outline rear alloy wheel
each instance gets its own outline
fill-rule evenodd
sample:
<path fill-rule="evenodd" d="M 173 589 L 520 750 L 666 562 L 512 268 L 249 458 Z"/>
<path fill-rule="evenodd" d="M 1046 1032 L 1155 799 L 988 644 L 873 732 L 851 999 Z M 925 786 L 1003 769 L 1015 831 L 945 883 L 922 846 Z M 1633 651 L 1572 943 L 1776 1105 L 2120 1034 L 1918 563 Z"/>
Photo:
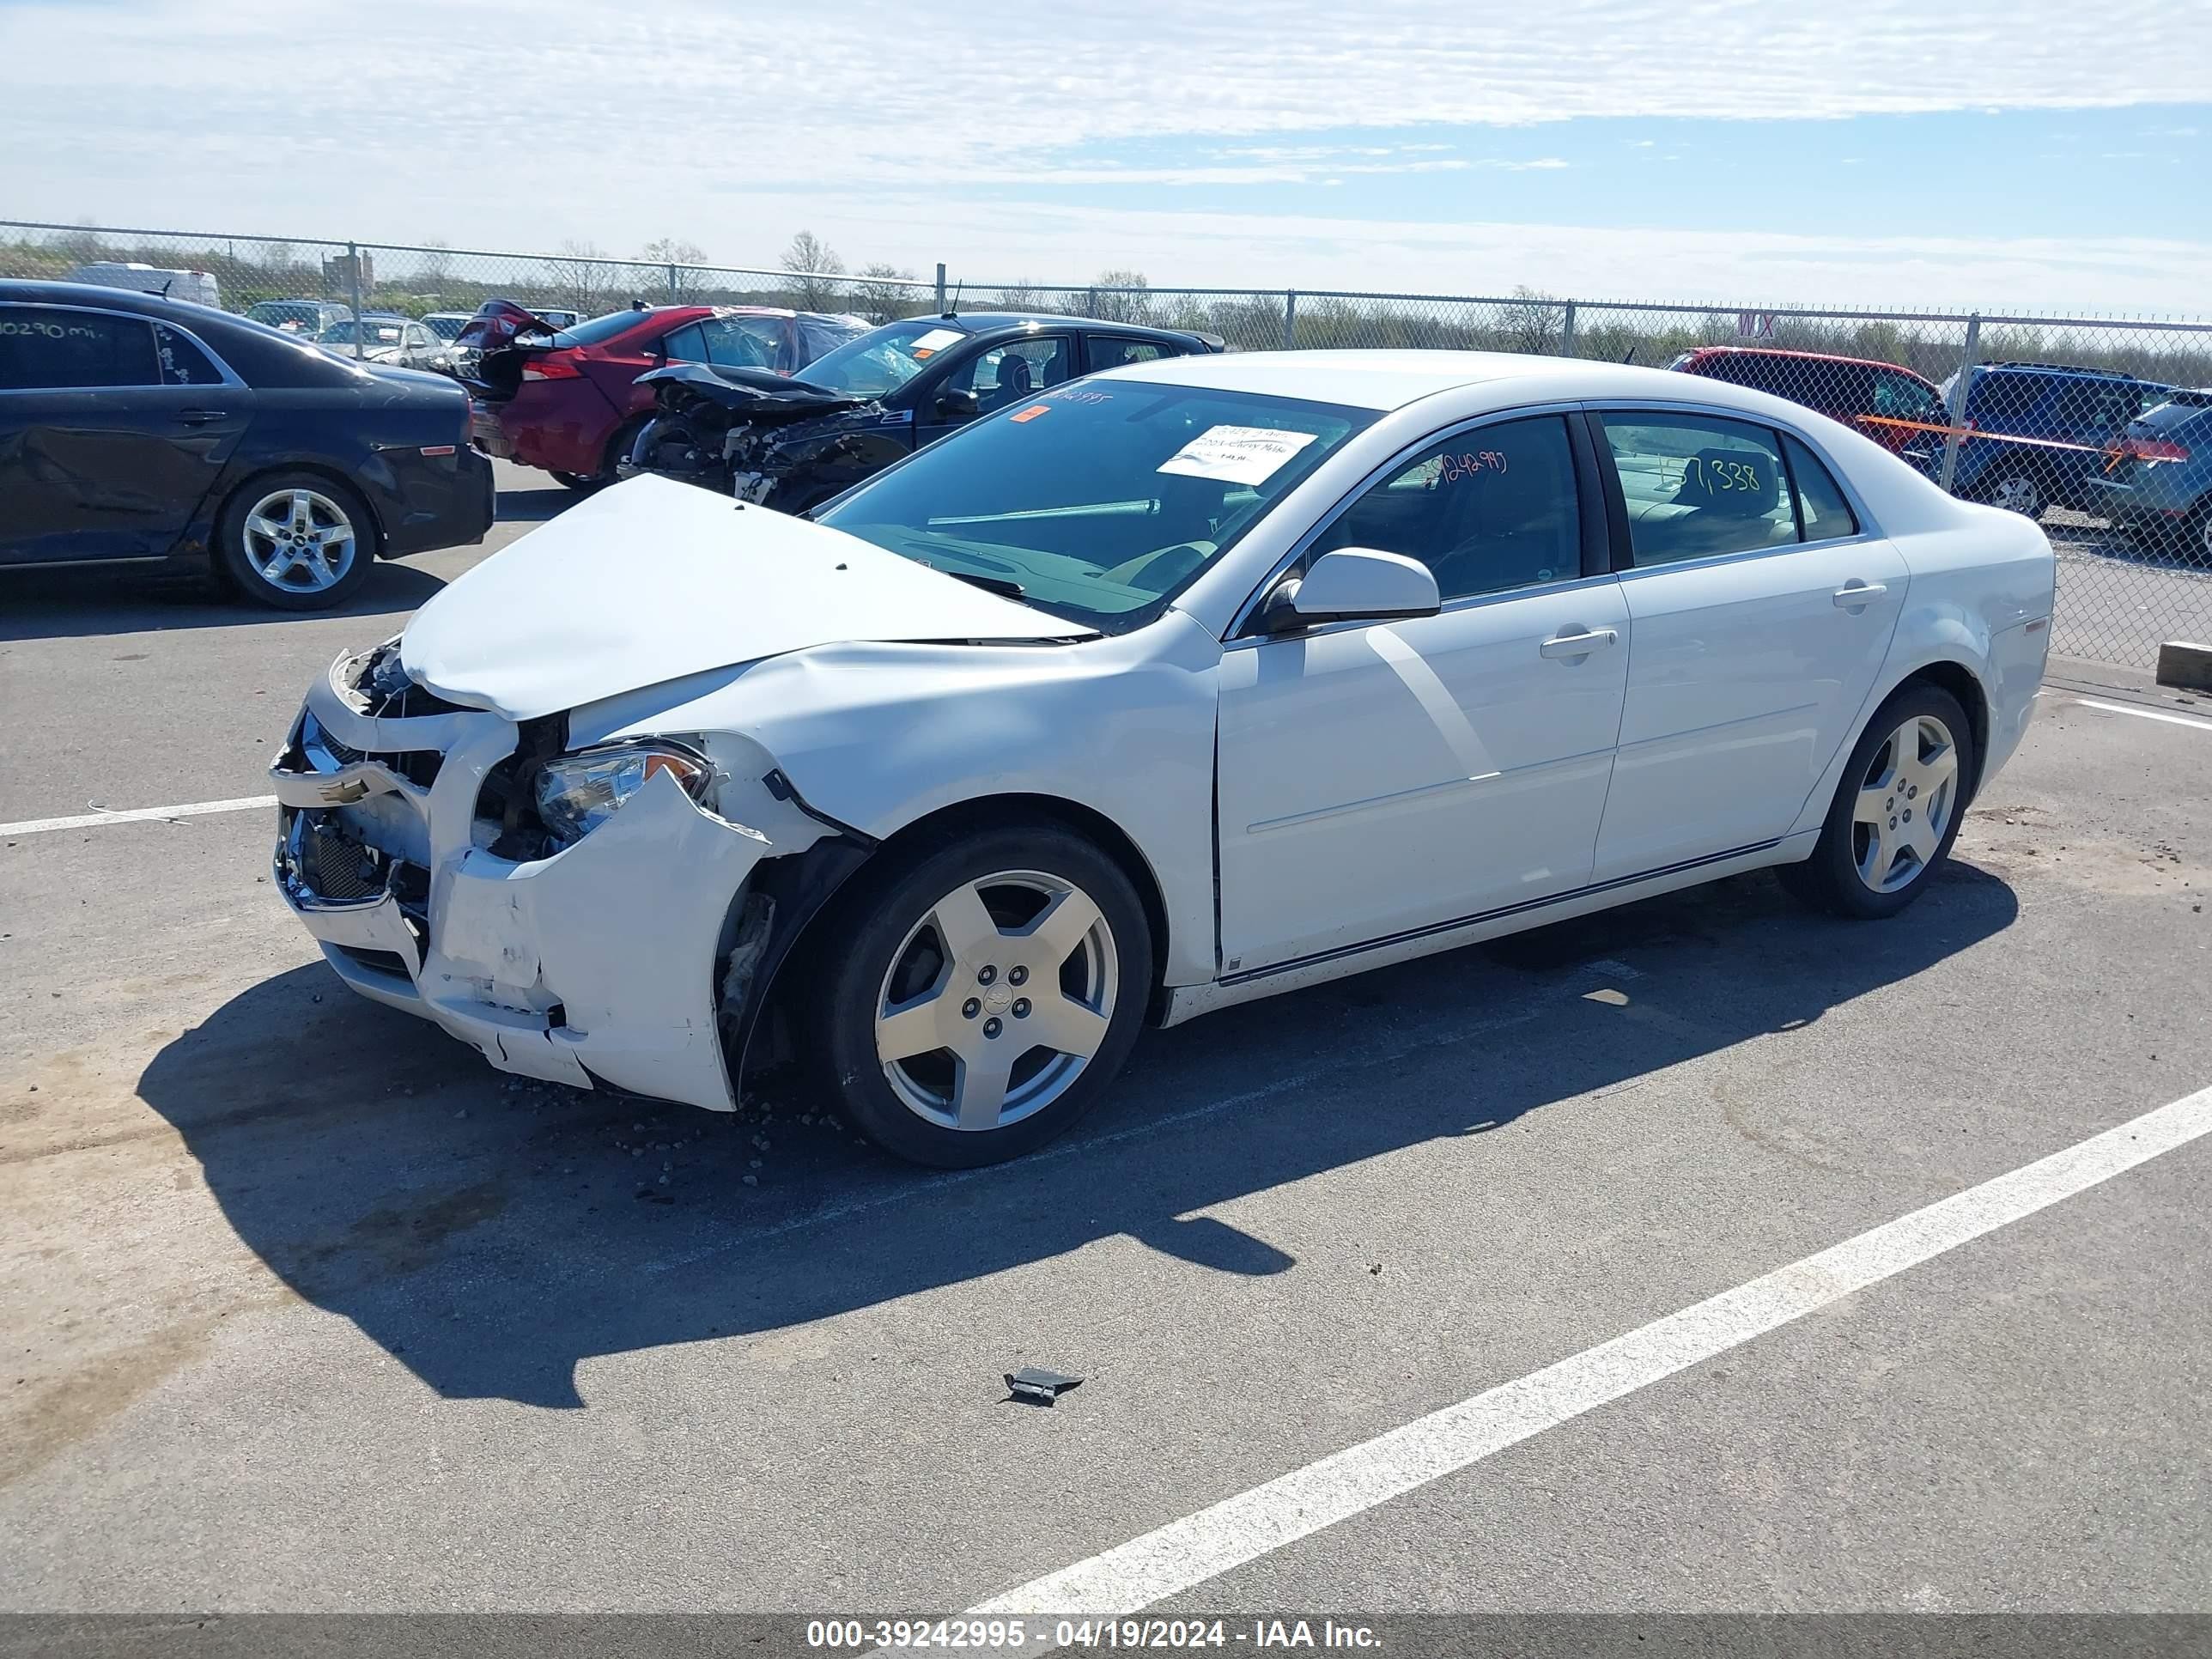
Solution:
<path fill-rule="evenodd" d="M 1909 685 L 1883 705 L 1856 745 L 1811 859 L 1780 872 L 1786 884 L 1808 902 L 1838 915 L 1869 919 L 1894 915 L 1925 888 L 1930 873 L 1948 854 L 1963 819 L 1973 758 L 1972 728 L 1956 700 L 1932 684 Z"/>
<path fill-rule="evenodd" d="M 2033 520 L 2039 520 L 2048 502 L 2041 484 L 2033 475 L 2023 473 L 2008 473 L 2000 478 L 1990 490 L 1988 497 L 1990 503 L 2002 509 L 2020 514 Z"/>
<path fill-rule="evenodd" d="M 374 529 L 365 507 L 353 490 L 319 475 L 290 472 L 254 481 L 232 498 L 217 526 L 218 553 L 225 572 L 245 597 L 275 608 L 295 611 L 321 610 L 340 604 L 365 581 L 374 556 Z"/>
<path fill-rule="evenodd" d="M 973 836 L 892 871 L 842 915 L 866 918 L 830 976 L 826 1048 L 846 1110 L 863 1130 L 890 1152 L 924 1164 L 964 1168 L 1019 1155 L 1062 1131 L 1093 1103 L 1123 1063 L 1141 1021 L 1151 977 L 1151 942 L 1141 905 L 1115 863 L 1074 835 L 1045 827 Z"/>

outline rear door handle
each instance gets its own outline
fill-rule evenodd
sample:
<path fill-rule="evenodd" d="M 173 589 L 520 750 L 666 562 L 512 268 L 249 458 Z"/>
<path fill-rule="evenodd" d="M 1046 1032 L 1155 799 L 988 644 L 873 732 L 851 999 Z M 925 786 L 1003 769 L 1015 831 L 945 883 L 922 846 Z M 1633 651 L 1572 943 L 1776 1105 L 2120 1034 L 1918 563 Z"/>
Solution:
<path fill-rule="evenodd" d="M 198 425 L 210 423 L 226 418 L 228 411 L 212 409 L 187 409 L 179 412 L 177 418 L 185 424 Z"/>
<path fill-rule="evenodd" d="M 1548 659 L 1574 659 L 1585 656 L 1596 650 L 1610 647 L 1616 643 L 1619 636 L 1617 629 L 1603 629 L 1563 635 L 1544 640 L 1540 645 L 1540 655 Z"/>
<path fill-rule="evenodd" d="M 1858 609 L 1887 593 L 1887 586 L 1880 583 L 1868 583 L 1854 579 L 1832 594 L 1832 601 L 1838 608 Z"/>

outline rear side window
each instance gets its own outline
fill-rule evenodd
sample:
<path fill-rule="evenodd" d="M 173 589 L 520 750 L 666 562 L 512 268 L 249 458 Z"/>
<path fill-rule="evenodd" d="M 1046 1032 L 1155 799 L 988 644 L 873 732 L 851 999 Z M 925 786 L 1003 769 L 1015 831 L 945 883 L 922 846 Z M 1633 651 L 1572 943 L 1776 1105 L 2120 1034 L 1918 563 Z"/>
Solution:
<path fill-rule="evenodd" d="M 162 383 L 156 361 L 154 328 L 143 319 L 117 314 L 37 307 L 0 307 L 0 389 L 86 389 L 147 386 Z"/>
<path fill-rule="evenodd" d="M 1478 428 L 1431 446 L 1356 499 L 1314 544 L 1316 554 L 1349 546 L 1375 549 L 1421 560 L 1434 574 L 1443 601 L 1571 579 L 1581 574 L 1580 508 L 1570 442 L 1562 417 L 1540 416 Z"/>
<path fill-rule="evenodd" d="M 1796 520 L 1775 433 L 1749 423 L 1715 417 L 1621 412 L 1601 417 L 1609 455 L 1619 477 L 1629 521 L 1632 562 L 1643 567 L 1796 544 L 1798 539 Z"/>
<path fill-rule="evenodd" d="M 170 386 L 204 386 L 222 384 L 222 375 L 205 353 L 188 337 L 167 325 L 158 323 L 153 325 L 160 370 L 160 384 Z"/>
<path fill-rule="evenodd" d="M 1089 367 L 1091 372 L 1098 372 L 1130 364 L 1156 361 L 1166 355 L 1161 346 L 1156 343 L 1120 337 L 1088 336 Z"/>
<path fill-rule="evenodd" d="M 1807 447 L 1788 434 L 1782 434 L 1805 541 L 1829 540 L 1856 534 L 1858 529 L 1854 514 L 1828 468 Z"/>

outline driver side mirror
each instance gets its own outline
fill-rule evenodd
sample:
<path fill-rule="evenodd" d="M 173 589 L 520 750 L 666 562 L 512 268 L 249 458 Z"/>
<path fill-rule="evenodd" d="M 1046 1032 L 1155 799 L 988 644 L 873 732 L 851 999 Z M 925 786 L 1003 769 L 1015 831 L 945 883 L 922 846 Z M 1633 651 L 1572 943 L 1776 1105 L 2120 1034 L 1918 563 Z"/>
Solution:
<path fill-rule="evenodd" d="M 979 398 L 971 391 L 947 390 L 939 393 L 935 404 L 934 417 L 938 422 L 959 423 L 975 420 L 981 413 Z"/>
<path fill-rule="evenodd" d="M 1406 556 L 1373 549 L 1344 548 L 1323 554 L 1311 562 L 1304 577 L 1286 576 L 1269 595 L 1258 614 L 1262 629 L 1270 633 L 1285 632 L 1322 623 L 1351 620 L 1383 621 L 1435 615 L 1442 607 L 1436 577 L 1425 564 Z"/>

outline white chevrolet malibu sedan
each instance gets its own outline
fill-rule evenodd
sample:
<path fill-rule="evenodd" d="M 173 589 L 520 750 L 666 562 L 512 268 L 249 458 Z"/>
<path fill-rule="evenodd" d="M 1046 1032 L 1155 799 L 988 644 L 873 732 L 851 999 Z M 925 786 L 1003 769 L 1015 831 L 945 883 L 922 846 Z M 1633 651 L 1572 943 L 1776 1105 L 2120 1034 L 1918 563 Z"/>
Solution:
<path fill-rule="evenodd" d="M 1759 392 L 1658 371 L 1533 357 L 1411 351 L 1206 356 L 1146 363 L 1051 389 L 928 447 L 800 520 L 647 476 L 595 495 L 456 580 L 394 641 L 338 660 L 312 688 L 277 765 L 279 887 L 339 975 L 362 994 L 430 1019 L 508 1073 L 730 1110 L 747 1062 L 771 1049 L 812 1061 L 853 1121 L 898 1154 L 951 1166 L 1013 1156 L 1063 1130 L 1108 1088 L 1140 1029 L 1768 865 L 1802 896 L 1844 917 L 1891 916 L 1927 887 L 1975 796 L 2020 742 L 2046 659 L 2055 562 L 2043 532 L 2017 515 L 1956 501 L 1844 426 Z"/>

